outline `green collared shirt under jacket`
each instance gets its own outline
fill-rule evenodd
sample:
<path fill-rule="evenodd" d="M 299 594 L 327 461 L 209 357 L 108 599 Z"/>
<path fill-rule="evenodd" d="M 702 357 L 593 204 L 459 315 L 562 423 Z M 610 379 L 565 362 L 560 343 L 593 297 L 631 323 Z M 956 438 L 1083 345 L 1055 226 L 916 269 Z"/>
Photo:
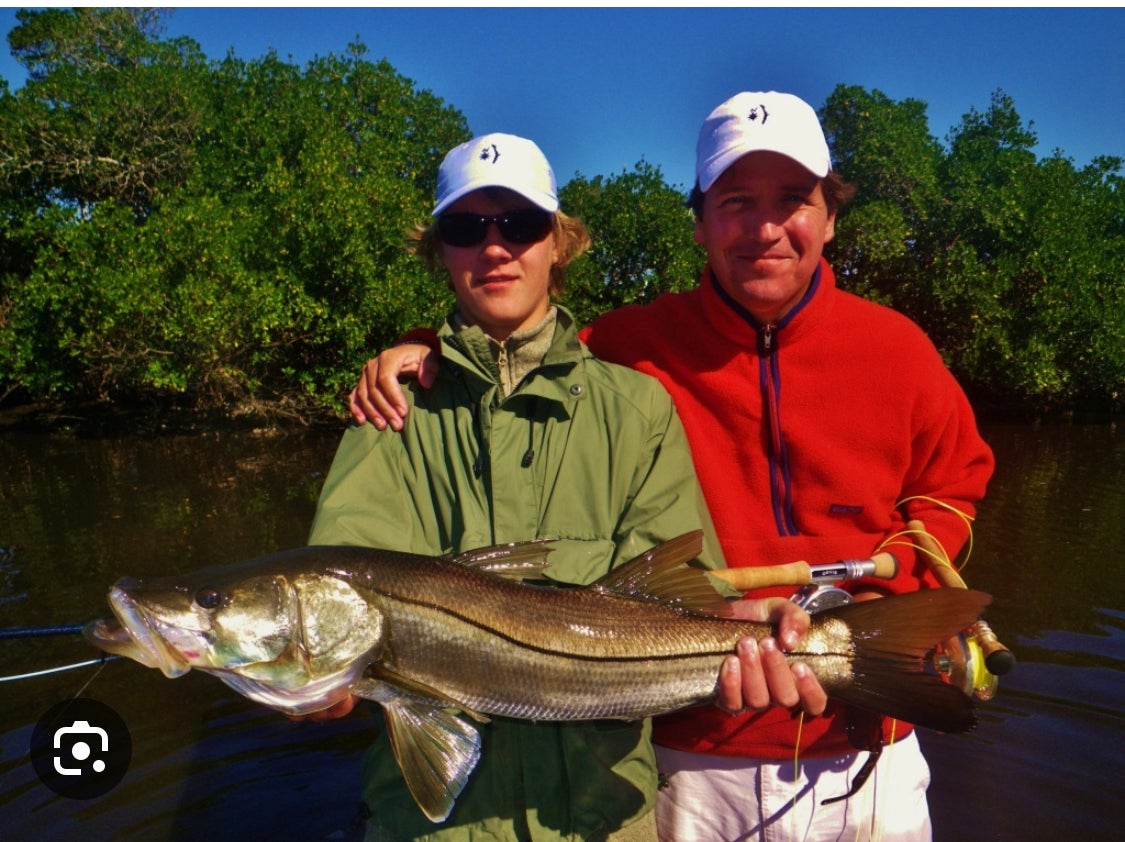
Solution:
<path fill-rule="evenodd" d="M 428 554 L 459 552 L 488 545 L 539 538 L 555 538 L 548 576 L 567 583 L 587 584 L 659 542 L 701 527 L 705 529 L 704 563 L 721 567 L 721 557 L 695 476 L 685 435 L 669 396 L 654 378 L 595 359 L 577 337 L 572 317 L 559 307 L 554 338 L 541 364 L 503 398 L 497 366 L 485 336 L 476 328 L 454 331 L 448 321 L 439 333 L 442 344 L 441 370 L 433 389 L 409 388 L 412 406 L 401 434 L 376 431 L 371 424 L 350 428 L 343 437 L 321 496 L 309 543 L 362 545 Z M 378 738 L 364 761 L 364 798 L 382 838 L 433 840 L 587 840 L 612 832 L 645 814 L 654 805 L 657 777 L 647 722 L 538 723 L 495 717 L 481 728 L 483 755 L 447 821 L 433 825 L 413 802 L 385 738 Z"/>

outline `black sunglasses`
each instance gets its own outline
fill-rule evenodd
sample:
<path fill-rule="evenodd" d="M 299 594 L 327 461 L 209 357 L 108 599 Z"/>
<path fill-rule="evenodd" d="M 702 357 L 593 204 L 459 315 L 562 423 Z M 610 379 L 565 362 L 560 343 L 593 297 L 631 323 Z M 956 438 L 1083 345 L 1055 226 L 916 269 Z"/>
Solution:
<path fill-rule="evenodd" d="M 478 245 L 485 240 L 489 226 L 495 224 L 504 240 L 517 244 L 527 244 L 541 241 L 550 233 L 553 222 L 553 214 L 537 209 L 526 209 L 507 212 L 501 215 L 489 216 L 467 213 L 452 213 L 439 216 L 437 222 L 438 236 L 444 244 L 456 247 L 468 247 Z"/>

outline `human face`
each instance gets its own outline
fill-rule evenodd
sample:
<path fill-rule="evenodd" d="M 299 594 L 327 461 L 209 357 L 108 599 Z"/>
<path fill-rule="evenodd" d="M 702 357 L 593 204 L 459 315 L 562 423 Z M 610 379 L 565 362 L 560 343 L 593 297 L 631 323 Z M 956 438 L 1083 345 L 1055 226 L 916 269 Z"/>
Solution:
<path fill-rule="evenodd" d="M 705 248 L 711 268 L 719 285 L 763 324 L 775 324 L 799 302 L 807 290 L 824 248 L 834 235 L 835 214 L 828 211 L 819 179 L 787 156 L 765 151 L 747 154 L 728 167 L 704 195 L 702 216 L 695 221 L 695 240 Z"/>
<path fill-rule="evenodd" d="M 442 262 L 448 272 L 461 318 L 469 325 L 476 325 L 495 339 L 503 341 L 516 331 L 535 326 L 545 318 L 550 306 L 549 295 L 550 271 L 558 259 L 554 235 L 550 234 L 539 242 L 526 244 L 510 243 L 503 238 L 496 224 L 491 224 L 484 241 L 474 246 L 460 247 L 441 244 Z M 494 217 L 509 211 L 535 208 L 528 200 L 511 191 L 481 189 L 466 195 L 448 207 L 443 213 L 467 213 Z"/>

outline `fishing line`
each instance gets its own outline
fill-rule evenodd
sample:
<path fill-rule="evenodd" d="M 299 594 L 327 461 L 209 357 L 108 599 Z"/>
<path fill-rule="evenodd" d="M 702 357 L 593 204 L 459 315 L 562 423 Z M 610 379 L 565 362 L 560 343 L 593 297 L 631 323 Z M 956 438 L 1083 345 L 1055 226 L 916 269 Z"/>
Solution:
<path fill-rule="evenodd" d="M 82 633 L 85 624 L 67 624 L 63 625 L 7 628 L 0 630 L 0 640 L 9 640 L 51 636 L 61 636 Z M 98 664 L 102 664 L 120 656 L 110 656 L 104 652 L 99 658 L 62 666 L 22 674 L 7 676 L 0 676 L 0 683 L 10 682 L 44 676 Z"/>
<path fill-rule="evenodd" d="M 800 794 L 799 789 L 799 758 L 800 746 L 805 716 L 803 708 L 799 713 L 797 721 L 797 733 L 794 746 L 793 767 L 794 792 L 790 804 L 790 817 L 791 823 L 796 812 L 796 803 Z M 791 824 L 791 832 L 795 830 Z"/>
<path fill-rule="evenodd" d="M 894 752 L 890 752 L 883 756 L 886 757 L 881 774 L 877 766 L 875 773 L 875 789 L 872 795 L 872 810 L 870 836 L 871 842 L 879 842 L 882 838 L 884 827 L 881 816 L 886 807 L 886 800 L 889 796 L 890 785 L 888 781 L 892 780 L 891 768 L 894 762 Z M 891 748 L 895 743 L 898 720 L 890 716 L 890 732 L 886 748 Z"/>
<path fill-rule="evenodd" d="M 121 656 L 102 654 L 100 658 L 88 661 L 22 675 L 5 677 L 0 677 L 0 682 L 12 681 L 24 678 L 30 678 L 69 670 L 97 664 L 98 668 L 68 701 L 65 705 L 60 706 L 51 721 L 50 727 L 54 728 L 58 723 L 63 721 L 72 704 L 80 699 L 81 695 L 101 672 L 106 662 L 117 659 Z"/>
<path fill-rule="evenodd" d="M 98 667 L 85 683 L 79 689 L 73 698 L 76 699 L 83 693 L 98 676 L 104 668 L 106 663 L 110 660 L 120 656 L 109 656 L 104 653 L 98 660 L 100 662 Z"/>
<path fill-rule="evenodd" d="M 7 676 L 0 676 L 0 683 L 33 678 L 96 665 L 103 665 L 109 661 L 117 659 L 121 656 L 111 655 L 105 655 L 96 659 L 23 674 Z M 101 670 L 99 668 L 79 692 L 82 692 Z"/>
<path fill-rule="evenodd" d="M 85 624 L 59 625 L 31 627 L 23 627 L 0 629 L 0 640 L 24 639 L 33 637 L 60 636 L 81 633 Z M 107 661 L 116 659 L 121 656 L 111 656 L 103 652 L 99 658 L 43 670 L 8 676 L 0 676 L 0 683 L 4 683 L 39 677 L 94 665 L 104 665 Z M 101 670 L 99 669 L 79 692 L 81 693 Z"/>
<path fill-rule="evenodd" d="M 967 564 L 973 548 L 973 537 L 972 522 L 974 518 L 963 511 L 944 501 L 923 495 L 918 495 L 904 498 L 896 502 L 895 509 L 899 508 L 909 502 L 919 500 L 929 502 L 947 510 L 961 518 L 965 524 L 968 533 L 965 551 L 965 558 L 961 565 L 961 570 Z M 954 568 L 943 547 L 944 559 L 922 549 L 926 554 L 957 572 L 959 568 Z M 916 530 L 904 530 L 886 541 L 884 545 L 889 544 L 893 538 L 908 534 L 913 534 Z M 916 549 L 921 549 L 912 541 L 911 545 Z"/>
<path fill-rule="evenodd" d="M 891 716 L 891 731 L 888 743 L 885 744 L 889 747 L 894 745 L 894 739 L 899 726 L 899 720 Z M 891 752 L 891 755 L 883 770 L 883 777 L 887 780 L 893 780 L 891 772 L 891 768 L 894 764 L 894 760 L 895 752 Z M 883 829 L 884 825 L 881 821 L 877 827 L 879 834 L 873 842 L 881 842 L 883 835 Z M 881 808 L 876 809 L 875 815 L 879 815 Z M 884 794 L 890 787 L 883 787 Z M 883 803 L 884 807 L 886 803 L 884 799 Z"/>

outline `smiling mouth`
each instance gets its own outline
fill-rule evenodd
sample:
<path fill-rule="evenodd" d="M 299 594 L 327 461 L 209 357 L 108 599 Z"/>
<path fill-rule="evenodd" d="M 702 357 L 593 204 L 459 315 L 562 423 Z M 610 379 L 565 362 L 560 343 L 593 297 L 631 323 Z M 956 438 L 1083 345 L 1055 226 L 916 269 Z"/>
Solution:
<path fill-rule="evenodd" d="M 517 279 L 512 276 L 490 276 L 478 279 L 475 283 L 476 286 L 483 286 L 513 282 Z"/>
<path fill-rule="evenodd" d="M 789 255 L 769 252 L 763 253 L 746 253 L 736 254 L 735 258 L 741 260 L 754 262 L 759 261 L 777 261 L 789 259 Z"/>

